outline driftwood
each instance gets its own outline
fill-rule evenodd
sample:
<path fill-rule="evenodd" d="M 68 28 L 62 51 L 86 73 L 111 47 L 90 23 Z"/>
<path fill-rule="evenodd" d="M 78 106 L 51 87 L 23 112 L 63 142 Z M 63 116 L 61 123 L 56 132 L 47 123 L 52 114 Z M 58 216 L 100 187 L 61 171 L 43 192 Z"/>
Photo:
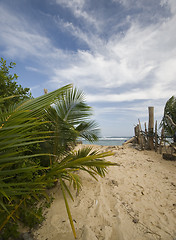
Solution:
<path fill-rule="evenodd" d="M 135 143 L 137 141 L 136 137 L 134 137 L 130 138 L 130 139 L 123 143 L 123 145 L 125 145 L 129 143 Z"/>

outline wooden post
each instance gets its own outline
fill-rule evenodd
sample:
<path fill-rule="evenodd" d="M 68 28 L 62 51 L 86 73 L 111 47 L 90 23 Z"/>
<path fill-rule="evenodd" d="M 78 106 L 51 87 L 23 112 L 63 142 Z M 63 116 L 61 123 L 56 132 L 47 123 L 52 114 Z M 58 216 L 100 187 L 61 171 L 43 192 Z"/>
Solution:
<path fill-rule="evenodd" d="M 153 150 L 154 149 L 153 138 L 154 121 L 154 107 L 148 107 L 149 115 L 149 122 L 148 129 L 149 139 L 148 137 L 149 141 L 149 149 Z"/>
<path fill-rule="evenodd" d="M 44 88 L 44 94 L 47 94 L 48 92 L 48 90 Z"/>
<path fill-rule="evenodd" d="M 144 125 L 145 129 L 145 149 L 148 149 L 148 139 L 147 126 L 145 121 Z"/>
<path fill-rule="evenodd" d="M 140 144 L 139 133 L 139 124 L 137 124 L 137 126 L 135 128 L 135 136 L 137 139 L 137 143 Z"/>
<path fill-rule="evenodd" d="M 158 145 L 158 141 L 157 130 L 157 121 L 156 119 L 155 128 L 155 152 L 157 152 Z"/>
<path fill-rule="evenodd" d="M 147 136 L 147 129 L 146 122 L 144 123 L 145 129 L 145 133 Z"/>
<path fill-rule="evenodd" d="M 138 134 L 137 131 L 137 127 L 136 125 L 134 129 L 135 135 L 136 138 Z"/>
<path fill-rule="evenodd" d="M 144 148 L 143 140 L 142 131 L 141 124 L 139 119 L 138 118 L 139 126 L 139 132 L 140 144 L 142 151 Z"/>

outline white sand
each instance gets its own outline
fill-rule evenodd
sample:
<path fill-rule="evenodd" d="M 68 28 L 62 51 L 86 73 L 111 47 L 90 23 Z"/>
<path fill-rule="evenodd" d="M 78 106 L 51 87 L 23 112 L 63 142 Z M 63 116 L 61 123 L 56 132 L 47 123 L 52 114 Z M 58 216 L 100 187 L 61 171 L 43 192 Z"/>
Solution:
<path fill-rule="evenodd" d="M 128 146 L 121 147 L 101 147 L 102 151 L 107 150 L 113 151 L 115 155 L 106 159 L 117 163 L 121 166 L 110 167 L 108 173 L 105 178 L 99 178 L 98 183 L 88 175 L 81 173 L 83 187 L 78 197 L 75 197 L 75 202 L 69 201 L 71 209 L 72 216 L 74 220 L 77 234 L 77 239 L 82 240 L 156 240 L 154 239 L 171 240 L 176 239 L 176 162 L 163 160 L 161 155 L 151 151 L 139 151 Z M 72 240 L 74 239 L 68 219 L 63 199 L 59 187 L 56 187 L 53 192 L 55 199 L 51 207 L 48 211 L 46 216 L 46 220 L 34 234 L 37 240 Z"/>

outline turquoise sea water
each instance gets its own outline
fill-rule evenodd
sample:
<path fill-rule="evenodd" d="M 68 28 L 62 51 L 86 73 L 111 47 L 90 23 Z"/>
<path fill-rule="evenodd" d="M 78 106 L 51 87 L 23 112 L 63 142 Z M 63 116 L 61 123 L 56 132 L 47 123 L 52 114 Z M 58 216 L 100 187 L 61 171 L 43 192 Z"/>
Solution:
<path fill-rule="evenodd" d="M 92 143 L 89 142 L 85 140 L 81 140 L 83 144 L 92 144 L 96 145 L 111 146 L 118 146 L 116 145 L 120 146 L 126 141 L 130 139 L 132 137 L 111 137 L 113 138 L 107 137 L 103 137 L 105 138 L 99 138 L 99 141 Z"/>

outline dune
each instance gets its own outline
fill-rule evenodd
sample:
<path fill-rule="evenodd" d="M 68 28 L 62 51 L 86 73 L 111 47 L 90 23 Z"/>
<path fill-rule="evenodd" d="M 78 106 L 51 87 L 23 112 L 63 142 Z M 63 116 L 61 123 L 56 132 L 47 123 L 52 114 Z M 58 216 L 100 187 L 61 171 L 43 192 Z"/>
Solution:
<path fill-rule="evenodd" d="M 112 151 L 115 155 L 106 159 L 120 164 L 117 166 L 109 167 L 108 172 L 105 178 L 99 178 L 98 182 L 85 173 L 80 173 L 82 180 L 83 186 L 78 196 L 75 195 L 75 202 L 69 201 L 71 211 L 77 234 L 77 239 L 82 240 L 158 240 L 176 240 L 176 162 L 163 160 L 161 155 L 151 151 L 140 151 L 132 147 L 131 143 L 124 146 L 93 146 L 101 149 L 101 151 Z M 74 239 L 59 186 L 51 190 L 54 197 L 54 201 L 46 213 L 46 219 L 38 229 L 33 232 L 35 240 L 74 240 Z"/>

